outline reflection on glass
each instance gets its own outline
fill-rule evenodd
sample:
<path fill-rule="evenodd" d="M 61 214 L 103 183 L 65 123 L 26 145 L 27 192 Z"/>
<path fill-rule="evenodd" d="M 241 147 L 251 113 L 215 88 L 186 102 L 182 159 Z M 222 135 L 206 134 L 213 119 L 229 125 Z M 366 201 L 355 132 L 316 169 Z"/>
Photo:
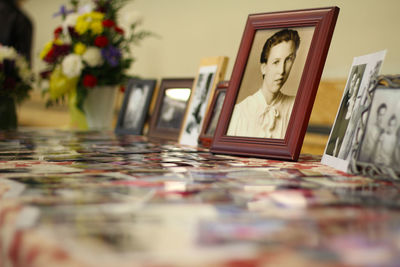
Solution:
<path fill-rule="evenodd" d="M 165 92 L 166 96 L 169 98 L 186 102 L 189 98 L 190 97 L 191 89 L 187 88 L 168 88 Z"/>
<path fill-rule="evenodd" d="M 191 90 L 190 88 L 169 88 L 165 90 L 165 96 L 162 104 L 160 113 L 157 124 L 157 127 L 164 128 L 180 129 L 183 119 L 187 103 L 190 96 Z"/>

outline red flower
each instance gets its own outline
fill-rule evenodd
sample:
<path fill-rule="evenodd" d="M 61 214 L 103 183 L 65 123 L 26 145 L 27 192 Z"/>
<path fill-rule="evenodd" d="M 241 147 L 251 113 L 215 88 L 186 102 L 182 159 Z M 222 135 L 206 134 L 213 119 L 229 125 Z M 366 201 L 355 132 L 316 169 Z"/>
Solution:
<path fill-rule="evenodd" d="M 123 93 L 124 93 L 126 89 L 124 85 L 121 85 L 120 88 L 120 92 Z"/>
<path fill-rule="evenodd" d="M 54 36 L 56 39 L 59 38 L 59 37 L 62 32 L 62 27 L 61 26 L 57 27 L 54 31 Z"/>
<path fill-rule="evenodd" d="M 55 47 L 51 48 L 44 58 L 45 63 L 46 62 L 51 63 L 55 62 L 55 58 L 56 59 L 54 55 L 55 53 L 55 49 L 53 48 Z"/>
<path fill-rule="evenodd" d="M 90 74 L 86 74 L 83 78 L 83 85 L 86 87 L 91 88 L 97 85 L 97 78 L 94 76 Z"/>
<path fill-rule="evenodd" d="M 107 19 L 103 21 L 102 24 L 104 27 L 109 28 L 110 28 L 115 26 L 115 22 L 113 20 Z"/>
<path fill-rule="evenodd" d="M 114 29 L 116 32 L 122 35 L 124 34 L 124 30 L 121 28 L 117 26 L 115 26 Z"/>
<path fill-rule="evenodd" d="M 94 43 L 96 46 L 101 48 L 107 46 L 109 41 L 108 40 L 106 36 L 97 36 L 95 39 Z"/>
<path fill-rule="evenodd" d="M 44 58 L 44 61 L 50 63 L 54 63 L 60 57 L 69 54 L 71 47 L 70 45 L 59 45 L 53 44 L 53 46 L 52 47 Z"/>
<path fill-rule="evenodd" d="M 49 79 L 50 76 L 52 72 L 51 70 L 48 70 L 40 72 L 40 77 L 43 79 Z"/>

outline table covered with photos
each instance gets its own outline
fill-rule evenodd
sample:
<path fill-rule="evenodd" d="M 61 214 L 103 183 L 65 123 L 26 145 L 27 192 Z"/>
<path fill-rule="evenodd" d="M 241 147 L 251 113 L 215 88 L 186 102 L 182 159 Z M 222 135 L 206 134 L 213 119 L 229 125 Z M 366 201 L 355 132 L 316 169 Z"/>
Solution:
<path fill-rule="evenodd" d="M 400 182 L 393 180 L 379 180 L 345 174 L 320 163 L 320 156 L 302 155 L 298 162 L 291 162 L 210 154 L 207 149 L 180 146 L 174 143 L 158 143 L 141 136 L 117 136 L 111 133 L 97 132 L 72 132 L 56 130 L 24 130 L 17 132 L 0 132 L 0 248 L 1 266 L 226 266 L 400 266 Z"/>

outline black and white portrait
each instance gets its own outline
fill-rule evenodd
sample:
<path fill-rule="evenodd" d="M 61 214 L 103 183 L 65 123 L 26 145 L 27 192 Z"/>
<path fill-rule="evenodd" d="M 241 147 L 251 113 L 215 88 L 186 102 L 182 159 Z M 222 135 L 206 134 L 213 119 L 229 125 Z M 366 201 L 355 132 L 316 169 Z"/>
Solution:
<path fill-rule="evenodd" d="M 357 131 L 361 121 L 366 121 L 366 109 L 370 104 L 370 90 L 375 81 L 379 73 L 386 51 L 380 51 L 378 52 L 354 58 L 349 74 L 346 85 L 338 111 L 327 143 L 323 157 L 321 162 L 343 171 L 347 172 L 351 161 L 356 152 L 360 137 Z"/>
<path fill-rule="evenodd" d="M 123 102 L 119 115 L 117 123 L 115 130 L 116 133 L 137 134 L 142 134 L 144 124 L 147 118 L 150 103 L 153 93 L 156 82 L 156 80 L 150 80 L 132 79 L 128 83 Z"/>
<path fill-rule="evenodd" d="M 314 28 L 293 28 L 291 29 L 269 30 L 257 31 L 252 49 L 251 50 L 248 62 L 229 124 L 227 135 L 248 137 L 271 138 L 283 139 L 286 132 L 295 100 L 307 54 L 310 44 Z"/>
<path fill-rule="evenodd" d="M 157 123 L 157 127 L 161 128 L 176 129 L 180 129 L 185 113 L 188 99 L 190 95 L 190 88 L 185 89 L 179 88 L 167 88 L 163 99 Z"/>
<path fill-rule="evenodd" d="M 330 140 L 329 138 L 326 154 L 330 155 L 344 159 L 348 153 L 347 148 L 349 148 L 347 145 L 352 134 L 345 135 L 348 128 L 349 128 L 353 131 L 356 121 L 353 119 L 349 126 L 350 120 L 357 102 L 357 105 L 361 97 L 362 93 L 359 90 L 366 66 L 366 64 L 362 64 L 353 66 L 350 74 L 350 78 L 347 83 L 341 104 L 339 108 L 339 112 L 336 119 L 335 124 L 332 130 Z M 358 116 L 353 116 L 354 118 Z M 346 140 L 344 140 L 346 136 Z"/>
<path fill-rule="evenodd" d="M 149 90 L 148 86 L 142 85 L 140 84 L 133 88 L 129 95 L 128 100 L 129 98 L 128 102 L 124 119 L 123 124 L 124 128 L 137 128 L 140 119 L 143 111 L 143 107 L 145 104 L 146 94 L 147 94 Z"/>
<path fill-rule="evenodd" d="M 208 104 L 217 70 L 218 65 L 212 65 L 208 66 L 204 66 L 200 68 L 196 84 L 188 108 L 187 114 L 184 123 L 182 132 L 180 138 L 179 142 L 183 144 L 195 146 L 197 145 L 197 141 L 201 130 L 203 121 L 206 114 Z"/>
<path fill-rule="evenodd" d="M 370 163 L 382 166 L 391 167 L 400 171 L 398 164 L 400 160 L 399 156 L 400 144 L 400 89 L 382 88 L 377 88 L 374 94 L 371 107 L 369 113 L 365 131 L 362 141 L 358 161 Z"/>

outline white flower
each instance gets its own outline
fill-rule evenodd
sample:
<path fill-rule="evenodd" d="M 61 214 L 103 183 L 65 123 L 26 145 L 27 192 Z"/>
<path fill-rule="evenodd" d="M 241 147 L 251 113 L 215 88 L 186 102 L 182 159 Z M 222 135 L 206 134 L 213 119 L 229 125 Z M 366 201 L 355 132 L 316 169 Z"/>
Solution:
<path fill-rule="evenodd" d="M 17 53 L 15 49 L 11 47 L 5 46 L 1 46 L 0 49 L 0 61 L 1 61 L 5 59 L 9 59 L 11 60 L 16 58 L 17 57 Z"/>
<path fill-rule="evenodd" d="M 64 75 L 70 78 L 76 77 L 80 75 L 83 68 L 84 67 L 80 56 L 76 54 L 69 54 L 63 59 L 62 64 L 62 71 Z"/>
<path fill-rule="evenodd" d="M 90 67 L 94 67 L 99 66 L 103 64 L 103 60 L 100 49 L 96 47 L 88 47 L 82 56 L 82 58 Z"/>
<path fill-rule="evenodd" d="M 26 60 L 23 56 L 19 55 L 16 59 L 16 66 L 18 70 L 19 75 L 24 82 L 26 83 L 30 83 L 32 78 L 32 74 L 29 68 L 29 66 Z"/>
<path fill-rule="evenodd" d="M 89 3 L 85 5 L 80 7 L 78 11 L 79 14 L 83 14 L 92 12 L 93 10 L 93 6 Z"/>
<path fill-rule="evenodd" d="M 68 26 L 73 27 L 75 26 L 77 19 L 80 15 L 80 14 L 73 12 L 75 13 L 72 13 L 68 14 L 63 22 L 63 26 L 68 27 Z"/>

